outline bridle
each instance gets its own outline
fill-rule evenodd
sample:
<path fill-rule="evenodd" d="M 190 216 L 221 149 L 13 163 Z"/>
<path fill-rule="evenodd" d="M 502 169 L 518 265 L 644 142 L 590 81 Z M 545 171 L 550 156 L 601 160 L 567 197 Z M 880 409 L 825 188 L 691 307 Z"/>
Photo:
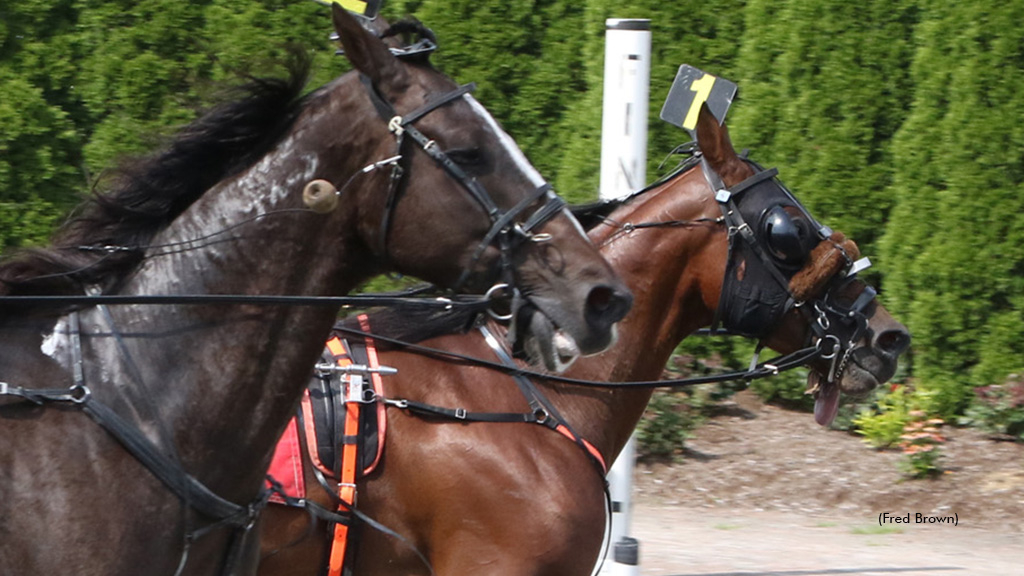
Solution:
<path fill-rule="evenodd" d="M 795 308 L 803 314 L 809 325 L 808 341 L 818 350 L 818 358 L 831 362 L 827 382 L 833 382 L 839 378 L 857 343 L 868 330 L 868 319 L 865 311 L 878 293 L 867 283 L 851 304 L 845 306 L 837 297 L 856 277 L 857 273 L 871 266 L 867 258 L 854 259 L 844 248 L 833 240 L 833 229 L 817 222 L 806 209 L 778 179 L 776 169 L 765 169 L 749 159 L 745 161 L 755 169 L 754 175 L 731 187 L 726 187 L 701 155 L 700 164 L 706 177 L 716 190 L 715 198 L 728 232 L 728 257 L 717 310 L 710 332 L 714 334 L 722 327 L 728 332 L 759 339 L 758 352 L 763 346 L 763 340 L 785 314 Z M 842 259 L 841 267 L 814 296 L 801 298 L 793 294 L 790 281 L 796 273 L 772 247 L 773 242 L 801 251 L 822 243 L 829 243 Z M 778 206 L 784 206 L 797 218 L 810 225 L 807 238 L 787 238 L 798 233 L 792 224 L 780 226 Z M 738 260 L 746 255 L 742 280 L 737 273 Z M 755 283 L 772 286 L 771 291 L 748 287 Z M 757 365 L 756 352 L 751 365 Z"/>
<path fill-rule="evenodd" d="M 525 241 L 542 242 L 551 239 L 548 235 L 534 233 L 536 229 L 562 211 L 567 204 L 552 191 L 550 184 L 545 183 L 508 210 L 500 209 L 479 181 L 471 177 L 433 141 L 414 126 L 416 122 L 431 112 L 475 90 L 475 83 L 466 84 L 431 100 L 419 108 L 405 115 L 398 114 L 394 107 L 380 92 L 369 77 L 361 74 L 360 78 L 376 110 L 395 138 L 396 152 L 389 179 L 388 191 L 377 239 L 377 249 L 380 256 L 386 259 L 389 233 L 407 169 L 402 163 L 408 156 L 403 150 L 407 138 L 413 142 L 450 176 L 461 185 L 484 211 L 490 221 L 490 228 L 475 250 L 452 289 L 456 291 L 463 287 L 486 249 L 495 243 L 500 251 L 501 278 L 498 285 L 511 290 L 519 297 L 515 286 L 512 252 Z M 543 198 L 544 203 L 524 220 L 519 217 L 532 205 Z"/>

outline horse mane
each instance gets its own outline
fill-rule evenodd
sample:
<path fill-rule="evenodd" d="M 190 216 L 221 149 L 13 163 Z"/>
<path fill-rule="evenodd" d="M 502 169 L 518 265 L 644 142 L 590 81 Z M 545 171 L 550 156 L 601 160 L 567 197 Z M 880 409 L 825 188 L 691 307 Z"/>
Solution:
<path fill-rule="evenodd" d="M 613 211 L 633 197 L 633 194 L 627 197 L 615 199 L 598 201 L 579 205 L 573 205 L 569 207 L 572 214 L 579 222 L 585 231 L 590 231 L 605 220 Z"/>
<path fill-rule="evenodd" d="M 585 230 L 589 231 L 606 220 L 613 211 L 632 200 L 681 176 L 699 164 L 699 157 L 693 155 L 693 146 L 690 142 L 679 146 L 670 153 L 670 157 L 675 154 L 687 154 L 688 157 L 658 179 L 639 190 L 620 198 L 598 201 L 574 206 L 570 206 L 570 210 Z"/>
<path fill-rule="evenodd" d="M 0 295 L 25 294 L 82 294 L 86 286 L 98 284 L 109 291 L 141 262 L 150 240 L 215 184 L 236 174 L 267 153 L 293 123 L 304 102 L 300 95 L 307 81 L 310 65 L 309 56 L 294 50 L 287 64 L 288 79 L 248 77 L 247 82 L 232 91 L 239 94 L 234 100 L 220 104 L 180 130 L 164 147 L 148 155 L 125 160 L 96 186 L 90 196 L 57 231 L 48 247 L 22 250 L 0 265 Z"/>
<path fill-rule="evenodd" d="M 376 336 L 412 344 L 418 343 L 432 338 L 450 334 L 464 333 L 471 329 L 479 316 L 480 310 L 469 307 L 458 307 L 448 310 L 439 309 L 435 306 L 424 306 L 409 302 L 371 310 L 368 313 L 369 332 Z M 349 334 L 363 332 L 359 322 L 355 315 L 351 315 L 335 324 L 335 330 Z"/>

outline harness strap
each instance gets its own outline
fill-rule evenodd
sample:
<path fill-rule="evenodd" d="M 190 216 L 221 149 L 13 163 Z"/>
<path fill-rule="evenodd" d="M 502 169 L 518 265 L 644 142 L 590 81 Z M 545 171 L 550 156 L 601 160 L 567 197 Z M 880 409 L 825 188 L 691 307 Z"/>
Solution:
<path fill-rule="evenodd" d="M 346 509 L 354 508 L 356 497 L 356 472 L 358 465 L 358 444 L 357 440 L 361 403 L 346 401 L 344 407 L 344 425 L 337 427 L 343 430 L 343 436 L 339 461 L 337 492 L 336 498 L 339 503 L 339 512 L 343 504 Z M 334 523 L 328 567 L 328 576 L 341 576 L 344 565 L 349 535 L 349 523 Z M 352 360 L 346 351 L 343 342 L 336 335 L 325 344 L 339 367 L 352 364 Z M 348 374 L 348 386 L 362 387 L 362 374 Z"/>
<path fill-rule="evenodd" d="M 124 446 L 126 450 L 136 458 L 176 495 L 187 502 L 198 511 L 222 524 L 239 527 L 247 524 L 255 518 L 254 505 L 242 506 L 220 497 L 195 478 L 182 470 L 176 463 L 168 458 L 150 441 L 109 407 L 88 395 L 81 403 L 83 411 Z M 264 500 L 264 494 L 255 501 L 258 503 Z"/>
<path fill-rule="evenodd" d="M 773 376 L 779 373 L 805 364 L 812 359 L 820 356 L 822 344 L 820 342 L 758 364 L 754 371 L 740 370 L 683 379 L 674 379 L 639 381 L 601 381 L 577 379 L 548 373 L 530 371 L 516 366 L 507 366 L 501 363 L 485 360 L 477 357 L 411 343 L 378 334 L 369 334 L 361 330 L 336 326 L 335 331 L 362 336 L 371 336 L 378 340 L 427 357 L 460 361 L 470 365 L 477 366 L 511 375 L 521 375 L 556 382 L 587 387 L 602 388 L 666 388 L 697 385 L 738 380 L 755 380 Z"/>
<path fill-rule="evenodd" d="M 49 402 L 74 404 L 109 434 L 175 495 L 185 505 L 214 521 L 202 529 L 187 532 L 186 545 L 181 561 L 182 568 L 187 558 L 189 543 L 221 526 L 235 528 L 225 557 L 224 572 L 228 573 L 233 570 L 247 536 L 251 531 L 259 514 L 268 502 L 270 492 L 263 488 L 253 501 L 245 506 L 230 501 L 216 494 L 200 481 L 184 470 L 172 447 L 162 450 L 134 426 L 101 401 L 95 398 L 85 383 L 82 356 L 78 312 L 73 312 L 69 317 L 71 343 L 73 385 L 65 390 L 45 389 L 28 389 L 0 382 L 0 396 L 13 396 L 38 404 Z M 186 516 L 186 531 L 189 522 Z"/>
<path fill-rule="evenodd" d="M 550 401 L 543 394 L 530 379 L 519 372 L 511 375 L 536 415 L 542 420 L 538 421 L 561 433 L 576 443 L 587 454 L 598 469 L 602 477 L 607 473 L 607 465 L 600 453 L 591 444 L 578 434 Z M 503 365 L 510 367 L 516 367 L 515 362 L 485 325 L 480 325 L 479 330 L 492 350 L 498 357 Z"/>
<path fill-rule="evenodd" d="M 358 475 L 360 468 L 360 433 L 361 413 L 364 408 L 365 396 L 364 391 L 368 383 L 363 373 L 351 372 L 342 376 L 343 394 L 335 395 L 344 400 L 344 422 L 336 426 L 336 445 L 341 447 L 334 476 L 338 479 L 336 493 L 330 489 L 321 471 L 313 467 L 319 482 L 327 488 L 337 507 L 338 516 L 344 517 L 348 513 L 349 521 L 334 522 L 327 571 L 327 576 L 340 576 L 351 569 L 351 562 L 346 563 L 355 535 L 352 531 L 353 524 L 350 518 L 356 509 Z M 353 366 L 353 359 L 347 344 L 335 335 L 325 345 L 337 366 Z M 380 374 L 372 369 L 380 368 L 375 345 L 372 338 L 364 337 L 367 354 L 367 360 L 375 396 L 380 385 Z M 367 315 L 361 314 L 357 317 L 364 330 L 370 330 Z"/>

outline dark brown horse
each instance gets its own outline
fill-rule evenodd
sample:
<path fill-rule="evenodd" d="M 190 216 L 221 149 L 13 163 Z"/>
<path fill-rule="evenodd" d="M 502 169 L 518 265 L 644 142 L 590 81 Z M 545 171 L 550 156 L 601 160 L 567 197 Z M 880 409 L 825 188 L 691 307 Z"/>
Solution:
<path fill-rule="evenodd" d="M 617 347 L 601 355 L 580 359 L 565 375 L 588 380 L 629 382 L 657 380 L 676 345 L 687 335 L 718 320 L 722 327 L 759 337 L 785 354 L 816 342 L 820 351 L 810 363 L 813 385 L 821 399 L 817 416 L 825 422 L 838 399 L 837 389 L 860 395 L 892 377 L 910 335 L 874 298 L 874 291 L 848 274 L 857 255 L 853 243 L 817 224 L 771 174 L 736 156 L 727 134 L 704 108 L 697 133 L 705 167 L 697 165 L 644 192 L 595 212 L 590 236 L 636 295 L 633 310 L 621 324 Z M 467 410 L 466 420 L 430 417 L 430 409 L 412 413 L 389 402 L 387 441 L 382 462 L 358 483 L 357 509 L 403 536 L 406 542 L 361 524 L 353 572 L 358 575 L 429 574 L 419 550 L 439 575 L 587 575 L 595 565 L 605 528 L 604 478 L 586 449 L 544 425 L 474 422 L 474 412 L 532 413 L 532 408 L 510 376 L 468 362 L 385 345 L 378 338 L 381 364 L 399 369 L 382 381 L 385 397 Z M 565 425 L 589 443 L 609 465 L 626 443 L 651 397 L 650 387 L 615 386 L 600 388 L 535 379 L 535 383 Z M 315 576 L 325 561 L 327 540 L 324 522 L 312 527 L 305 510 L 272 504 L 265 517 L 261 576 Z M 496 361 L 495 351 L 475 332 L 443 336 L 420 343 L 432 349 Z M 329 508 L 332 502 L 318 486 L 306 456 L 305 471 L 308 497 Z M 736 221 L 742 214 L 767 260 L 750 251 Z M 708 180 L 720 176 L 732 197 L 710 190 Z M 772 264 L 785 283 L 758 270 Z"/>
<path fill-rule="evenodd" d="M 630 294 L 511 140 L 470 95 L 424 61 L 401 60 L 346 13 L 334 7 L 335 28 L 355 71 L 300 99 L 305 73 L 296 71 L 290 81 L 256 81 L 243 99 L 221 106 L 186 129 L 167 149 L 125 172 L 109 192 L 83 206 L 50 246 L 0 264 L 0 572 L 7 575 L 72 574 L 90 576 L 252 573 L 257 562 L 255 538 L 243 538 L 259 514 L 265 471 L 276 441 L 296 407 L 306 379 L 334 320 L 330 307 L 272 305 L 256 300 L 179 305 L 66 303 L 87 293 L 141 300 L 153 295 L 342 295 L 378 271 L 397 270 L 448 287 L 482 291 L 497 281 L 518 289 L 525 332 L 542 341 L 557 336 L 561 355 L 595 352 L 611 342 L 612 325 L 628 310 Z M 64 306 L 41 303 L 40 295 L 58 295 Z"/>

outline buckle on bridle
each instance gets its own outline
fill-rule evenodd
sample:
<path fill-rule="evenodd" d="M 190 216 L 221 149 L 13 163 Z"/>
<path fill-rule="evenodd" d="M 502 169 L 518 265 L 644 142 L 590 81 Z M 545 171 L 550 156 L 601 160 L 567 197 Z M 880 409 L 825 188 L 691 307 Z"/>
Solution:
<path fill-rule="evenodd" d="M 393 133 L 397 136 L 401 136 L 404 132 L 403 121 L 402 116 L 396 115 L 390 119 L 388 123 L 388 127 L 389 131 Z"/>

